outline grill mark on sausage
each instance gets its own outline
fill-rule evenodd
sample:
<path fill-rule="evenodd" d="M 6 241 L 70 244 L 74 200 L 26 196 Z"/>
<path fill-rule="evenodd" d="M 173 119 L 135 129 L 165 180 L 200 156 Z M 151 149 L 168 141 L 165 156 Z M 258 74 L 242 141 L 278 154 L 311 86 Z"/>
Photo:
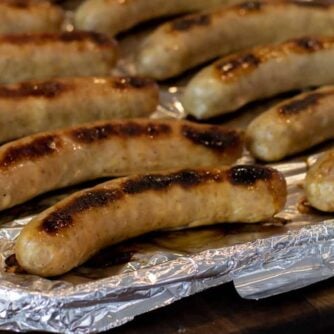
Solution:
<path fill-rule="evenodd" d="M 302 112 L 306 110 L 310 107 L 312 107 L 318 104 L 319 100 L 323 97 L 327 95 L 328 94 L 322 93 L 312 93 L 300 99 L 289 102 L 283 105 L 278 109 L 278 113 L 283 116 L 288 116 L 301 113 Z"/>
<path fill-rule="evenodd" d="M 115 41 L 99 33 L 94 32 L 75 31 L 71 32 L 53 33 L 30 34 L 7 35 L 0 37 L 0 42 L 4 42 L 14 44 L 41 44 L 53 42 L 73 43 L 74 42 L 91 42 L 101 47 L 115 47 Z"/>
<path fill-rule="evenodd" d="M 240 135 L 237 131 L 231 130 L 223 129 L 217 126 L 212 126 L 206 129 L 202 129 L 197 127 L 193 127 L 189 125 L 182 126 L 182 135 L 196 144 L 202 145 L 208 148 L 219 151 L 219 152 L 223 152 L 231 148 L 238 147 L 241 143 L 241 139 Z"/>
<path fill-rule="evenodd" d="M 1 1 L 0 5 L 3 4 L 7 5 L 8 6 L 15 7 L 21 9 L 25 9 L 30 7 L 32 3 L 28 0 L 5 0 Z"/>
<path fill-rule="evenodd" d="M 189 170 L 182 170 L 182 171 L 166 175 L 149 175 L 141 176 L 137 178 L 125 181 L 122 186 L 123 191 L 127 194 L 135 194 L 153 190 L 155 191 L 159 191 L 167 189 L 172 186 L 176 185 L 180 186 L 184 188 L 190 188 L 209 181 L 221 182 L 223 179 L 223 173 L 220 171 L 214 172 L 202 170 L 203 171 Z"/>
<path fill-rule="evenodd" d="M 58 136 L 50 135 L 46 135 L 48 136 L 39 137 L 28 143 L 16 146 L 8 147 L 4 154 L 4 155 L 0 162 L 0 168 L 7 168 L 13 165 L 26 160 L 35 160 L 44 156 L 50 155 L 55 153 L 59 148 L 61 146 L 61 142 Z"/>
<path fill-rule="evenodd" d="M 64 207 L 57 210 L 46 217 L 42 222 L 41 227 L 40 225 L 41 230 L 49 234 L 55 234 L 65 229 L 73 224 L 73 216 L 78 213 L 94 208 L 100 208 L 108 205 L 122 198 L 124 194 L 118 189 L 113 189 L 109 190 L 105 189 L 99 190 L 93 190 L 89 191 L 78 197 L 74 199 Z"/>
<path fill-rule="evenodd" d="M 124 90 L 122 89 L 134 88 L 138 89 L 155 85 L 154 81 L 150 79 L 146 78 L 136 77 L 120 77 L 118 78 L 114 78 L 112 82 L 113 87 L 117 89 Z"/>
<path fill-rule="evenodd" d="M 244 12 L 249 12 L 260 11 L 263 7 L 265 4 L 264 2 L 260 1 L 247 1 L 240 4 L 236 5 L 237 8 L 242 10 Z"/>
<path fill-rule="evenodd" d="M 299 38 L 292 40 L 292 44 L 298 48 L 302 49 L 303 51 L 312 52 L 318 51 L 324 48 L 324 42 L 321 40 L 309 37 L 301 37 L 303 38 Z"/>
<path fill-rule="evenodd" d="M 313 8 L 326 9 L 330 7 L 331 7 L 331 5 L 330 3 L 320 2 L 309 2 L 298 0 L 290 0 L 289 2 L 291 3 L 299 6 Z"/>
<path fill-rule="evenodd" d="M 73 224 L 75 215 L 94 208 L 100 208 L 122 199 L 126 195 L 135 194 L 153 190 L 154 191 L 161 191 L 174 185 L 178 185 L 184 188 L 192 187 L 209 181 L 218 182 L 222 182 L 224 173 L 219 170 L 215 172 L 207 171 L 184 170 L 168 175 L 147 175 L 128 180 L 122 183 L 120 188 L 110 189 L 93 189 L 72 200 L 63 207 L 57 210 L 45 217 L 40 226 L 41 230 L 49 234 L 56 234 L 60 232 Z"/>
<path fill-rule="evenodd" d="M 107 124 L 91 127 L 84 127 L 77 129 L 73 130 L 70 134 L 73 139 L 78 142 L 87 144 L 107 139 L 113 136 L 122 137 L 134 137 L 145 136 L 150 138 L 154 138 L 171 133 L 171 127 L 167 124 L 157 124 L 151 123 L 143 124 L 132 122 L 128 122 L 123 124 Z"/>
<path fill-rule="evenodd" d="M 272 169 L 261 166 L 241 165 L 231 168 L 228 172 L 228 178 L 232 184 L 237 185 L 241 185 L 250 186 L 254 185 L 257 181 L 262 180 L 264 181 L 269 180 L 272 178 L 274 172 Z"/>
<path fill-rule="evenodd" d="M 201 14 L 195 15 L 197 14 L 193 15 L 189 15 L 175 20 L 171 23 L 171 26 L 172 30 L 177 31 L 186 31 L 196 26 L 206 26 L 210 24 L 211 20 L 211 19 L 210 15 L 206 14 Z"/>
<path fill-rule="evenodd" d="M 58 96 L 69 88 L 69 87 L 62 83 L 55 81 L 45 81 L 47 82 L 36 83 L 32 83 L 26 82 L 13 87 L 0 86 L 0 98 L 14 98 L 35 97 L 40 97 L 53 98 Z"/>
<path fill-rule="evenodd" d="M 92 189 L 73 199 L 61 208 L 57 209 L 44 218 L 39 228 L 43 231 L 49 234 L 56 234 L 74 224 L 75 215 L 91 209 L 105 207 L 124 198 L 127 195 L 133 195 L 149 191 L 163 191 L 174 186 L 178 186 L 187 189 L 211 182 L 219 183 L 227 180 L 235 185 L 244 185 L 249 186 L 254 184 L 259 180 L 270 180 L 274 172 L 272 169 L 260 166 L 248 166 L 247 165 L 233 167 L 229 170 L 196 170 L 188 169 L 169 174 L 152 174 L 131 178 L 124 181 L 116 188 L 112 189 Z"/>
<path fill-rule="evenodd" d="M 223 60 L 223 61 L 216 64 L 216 67 L 220 74 L 223 79 L 227 77 L 229 77 L 233 76 L 236 71 L 240 69 L 253 69 L 257 67 L 261 62 L 261 61 L 256 55 L 251 53 L 247 53 L 247 54 L 238 55 L 238 56 L 230 58 L 227 60 Z"/>

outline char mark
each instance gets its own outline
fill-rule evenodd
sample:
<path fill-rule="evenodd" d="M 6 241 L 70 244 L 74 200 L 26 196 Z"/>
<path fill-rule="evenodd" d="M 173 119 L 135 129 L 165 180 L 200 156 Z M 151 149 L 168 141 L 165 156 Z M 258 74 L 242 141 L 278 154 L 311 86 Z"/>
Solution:
<path fill-rule="evenodd" d="M 113 87 L 120 90 L 132 88 L 138 89 L 154 85 L 154 81 L 150 79 L 146 78 L 136 77 L 120 77 L 118 78 L 114 78 L 112 82 Z"/>
<path fill-rule="evenodd" d="M 36 97 L 40 97 L 53 98 L 59 95 L 68 88 L 62 83 L 55 81 L 46 81 L 48 82 L 36 83 L 31 83 L 27 82 L 19 84 L 19 85 L 14 87 L 0 86 L 0 98 L 15 98 Z"/>
<path fill-rule="evenodd" d="M 71 133 L 73 139 L 78 142 L 87 144 L 99 141 L 108 139 L 115 136 L 118 137 L 126 137 L 124 138 L 134 137 L 145 136 L 152 139 L 164 135 L 171 133 L 171 127 L 167 124 L 156 124 L 152 123 L 142 124 L 129 121 L 129 122 L 121 124 L 112 124 L 108 123 L 104 125 L 102 125 L 91 127 L 85 127 L 73 130 Z"/>
<path fill-rule="evenodd" d="M 249 12 L 260 11 L 263 7 L 265 3 L 262 1 L 247 1 L 240 4 L 236 5 L 236 7 L 246 12 Z"/>
<path fill-rule="evenodd" d="M 123 198 L 126 195 L 136 194 L 148 191 L 161 191 L 175 185 L 185 188 L 189 188 L 209 181 L 220 182 L 223 180 L 223 173 L 219 170 L 214 172 L 210 171 L 183 170 L 172 174 L 164 175 L 147 175 L 127 180 L 121 186 L 121 188 L 92 190 L 86 192 L 82 195 L 72 200 L 63 207 L 48 215 L 41 223 L 40 229 L 49 234 L 56 234 L 73 225 L 75 215 L 91 209 L 104 207 Z"/>
<path fill-rule="evenodd" d="M 71 32 L 53 33 L 31 34 L 24 34 L 10 35 L 2 36 L 0 40 L 13 44 L 27 44 L 31 43 L 36 44 L 42 44 L 52 42 L 61 42 L 65 43 L 82 42 L 91 42 L 99 46 L 104 47 L 115 47 L 115 41 L 99 33 L 94 32 L 76 31 Z"/>
<path fill-rule="evenodd" d="M 176 185 L 180 186 L 184 188 L 190 188 L 201 184 L 209 181 L 220 182 L 223 180 L 222 172 L 218 171 L 215 172 L 203 170 L 195 171 L 197 170 L 183 170 L 178 172 L 170 174 L 164 175 L 150 175 L 140 176 L 136 178 L 125 181 L 122 186 L 124 193 L 128 194 L 132 194 L 141 193 L 147 191 L 160 191 L 165 190 L 172 186 Z"/>
<path fill-rule="evenodd" d="M 322 93 L 311 93 L 311 94 L 301 99 L 295 100 L 291 102 L 285 104 L 280 107 L 278 111 L 281 115 L 286 116 L 287 116 L 300 113 L 306 110 L 310 107 L 317 105 L 320 99 L 326 95 Z"/>
<path fill-rule="evenodd" d="M 256 68 L 261 62 L 261 60 L 253 54 L 249 53 L 245 54 L 236 56 L 238 57 L 230 58 L 228 59 L 218 63 L 216 67 L 222 75 L 224 77 L 231 75 L 236 71 L 239 69 L 241 69 Z"/>
<path fill-rule="evenodd" d="M 7 4 L 5 5 L 7 5 L 21 9 L 25 9 L 30 7 L 31 3 L 31 1 L 29 0 L 4 0 L 0 2 Z"/>
<path fill-rule="evenodd" d="M 209 128 L 201 129 L 203 128 L 187 125 L 182 126 L 182 132 L 183 136 L 190 140 L 195 144 L 202 145 L 208 148 L 222 152 L 226 151 L 226 150 L 240 146 L 241 142 L 241 137 L 237 131 L 224 129 L 218 126 L 210 126 Z"/>
<path fill-rule="evenodd" d="M 60 232 L 73 224 L 73 216 L 78 213 L 94 208 L 98 208 L 106 206 L 111 203 L 116 201 L 120 199 L 123 195 L 121 191 L 117 189 L 111 190 L 93 190 L 89 191 L 78 197 L 74 199 L 64 207 L 55 211 L 46 217 L 43 221 L 41 225 L 41 230 L 49 234 L 55 234 Z"/>
<path fill-rule="evenodd" d="M 314 8 L 325 9 L 331 6 L 330 3 L 322 2 L 317 1 L 317 2 L 312 1 L 312 2 L 300 0 L 290 0 L 290 2 L 296 5 L 310 8 Z"/>
<path fill-rule="evenodd" d="M 60 145 L 60 139 L 56 136 L 49 135 L 34 139 L 33 141 L 29 143 L 16 146 L 13 145 L 6 150 L 2 159 L 0 162 L 0 167 L 7 168 L 20 162 L 24 161 L 35 160 L 44 156 L 50 155 L 55 153 L 59 149 Z"/>
<path fill-rule="evenodd" d="M 252 165 L 240 165 L 231 168 L 228 173 L 228 177 L 231 183 L 235 185 L 240 185 L 251 186 L 255 184 L 259 180 L 267 181 L 271 179 L 273 174 L 273 170 L 269 168 L 260 166 Z"/>
<path fill-rule="evenodd" d="M 309 52 L 313 52 L 321 50 L 324 46 L 322 41 L 314 38 L 308 37 L 301 37 L 303 38 L 299 38 L 292 40 L 293 45 L 305 51 Z"/>
<path fill-rule="evenodd" d="M 210 15 L 206 14 L 197 14 L 199 15 L 194 14 L 196 15 L 191 15 L 174 20 L 171 25 L 173 31 L 185 31 L 189 30 L 193 27 L 198 26 L 206 26 L 210 24 L 211 20 L 211 19 Z"/>

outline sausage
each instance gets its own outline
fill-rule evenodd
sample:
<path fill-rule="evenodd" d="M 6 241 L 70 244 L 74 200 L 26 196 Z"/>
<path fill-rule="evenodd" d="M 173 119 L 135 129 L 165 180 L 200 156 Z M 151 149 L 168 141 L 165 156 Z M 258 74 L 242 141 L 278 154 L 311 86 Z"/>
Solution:
<path fill-rule="evenodd" d="M 91 123 L 64 130 L 42 133 L 23 138 L 0 147 L 0 210 L 16 205 L 45 192 L 85 181 L 108 176 L 124 176 L 137 173 L 153 172 L 175 168 L 183 168 L 215 166 L 230 164 L 241 156 L 243 143 L 241 135 L 238 131 L 226 129 L 220 126 L 200 125 L 184 121 L 136 119 L 132 120 L 117 120 Z"/>
<path fill-rule="evenodd" d="M 64 13 L 62 9 L 45 1 L 29 0 L 0 0 L 0 34 L 8 34 L 31 33 L 54 32 L 60 31 L 62 23 L 64 19 Z"/>
<path fill-rule="evenodd" d="M 298 95 L 279 104 L 273 107 L 256 118 L 250 124 L 246 132 L 246 138 L 247 146 L 253 156 L 265 161 L 271 161 L 280 160 L 286 157 L 304 150 L 334 137 L 333 128 L 334 130 L 334 86 L 328 86 L 306 93 Z"/>
<path fill-rule="evenodd" d="M 311 205 L 319 210 L 327 212 L 334 212 L 334 149 L 323 154 L 317 161 L 309 170 L 307 174 L 304 187 L 305 189 L 307 199 Z"/>
<path fill-rule="evenodd" d="M 234 111 L 245 104 L 255 100 L 273 96 L 277 94 L 291 90 L 334 83 L 334 37 L 302 37 L 275 45 L 263 46 L 237 53 L 223 58 L 199 72 L 189 83 L 185 90 L 182 101 L 187 112 L 199 119 L 203 119 Z"/>
<path fill-rule="evenodd" d="M 103 75 L 109 74 L 117 59 L 117 47 L 116 42 L 100 34 L 92 32 L 65 32 L 61 33 L 26 34 L 16 35 L 8 35 L 0 36 L 0 83 L 11 83 L 29 80 L 41 80 L 63 76 L 80 76 Z"/>
<path fill-rule="evenodd" d="M 103 119 L 144 117 L 155 111 L 159 100 L 159 92 L 158 87 L 152 80 L 136 77 L 88 77 L 84 78 L 67 78 L 44 81 L 33 81 L 8 85 L 0 85 L 0 143 L 35 133 Z"/>
<path fill-rule="evenodd" d="M 53 276 L 65 273 L 84 262 L 101 249 L 124 240 L 157 230 L 180 227 L 190 227 L 214 224 L 218 222 L 236 222 L 253 223 L 269 219 L 283 208 L 286 200 L 286 184 L 283 176 L 277 171 L 268 167 L 243 165 L 230 168 L 212 169 L 190 169 L 158 174 L 139 175 L 110 181 L 97 186 L 74 194 L 40 214 L 25 227 L 17 239 L 15 249 L 17 259 L 20 265 L 30 273 L 42 276 Z"/>
<path fill-rule="evenodd" d="M 258 45 L 283 41 L 289 38 L 299 37 L 305 35 L 321 34 L 326 35 L 334 34 L 334 4 L 312 4 L 304 2 L 288 1 L 248 1 L 228 8 L 224 7 L 203 13 L 195 14 L 172 21 L 161 26 L 147 37 L 143 42 L 136 61 L 138 74 L 152 77 L 160 80 L 169 78 L 179 74 L 195 66 L 220 56 Z"/>
<path fill-rule="evenodd" d="M 229 4 L 238 2 L 239 0 L 167 0 L 130 0 L 126 1 L 112 0 L 86 0 L 77 10 L 75 14 L 75 26 L 81 30 L 87 30 L 98 31 L 107 34 L 112 37 L 118 33 L 126 30 L 144 21 L 155 18 L 197 11 L 217 6 L 221 4 Z"/>

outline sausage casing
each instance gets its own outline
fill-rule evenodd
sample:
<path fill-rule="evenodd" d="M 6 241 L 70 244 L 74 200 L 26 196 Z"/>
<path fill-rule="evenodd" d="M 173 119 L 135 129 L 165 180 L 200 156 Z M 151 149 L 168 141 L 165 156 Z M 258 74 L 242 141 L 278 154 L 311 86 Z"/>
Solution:
<path fill-rule="evenodd" d="M 327 35 L 334 34 L 334 5 L 316 4 L 310 4 L 305 2 L 289 1 L 249 1 L 226 8 L 216 9 L 210 12 L 195 14 L 181 18 L 163 25 L 156 30 L 144 40 L 137 58 L 137 69 L 139 74 L 159 79 L 166 79 L 179 74 L 190 68 L 220 56 L 258 45 L 283 41 L 287 39 L 307 35 L 314 35 L 318 34 Z"/>
<path fill-rule="evenodd" d="M 65 32 L 61 33 L 26 34 L 0 36 L 0 83 L 11 83 L 29 80 L 42 80 L 55 77 L 68 76 L 77 76 L 108 75 L 116 62 L 117 58 L 117 49 L 115 41 L 97 33 L 89 32 Z"/>
<path fill-rule="evenodd" d="M 75 24 L 78 29 L 83 30 L 99 31 L 113 37 L 118 33 L 126 30 L 136 25 L 141 22 L 160 17 L 192 12 L 206 9 L 223 4 L 229 4 L 237 2 L 239 0 L 167 0 L 169 1 L 161 0 L 132 0 L 128 1 L 110 0 L 86 0 L 77 10 L 75 14 Z"/>
<path fill-rule="evenodd" d="M 45 276 L 53 276 L 62 274 L 81 264 L 102 248 L 139 235 L 153 231 L 170 228 L 207 225 L 219 222 L 238 222 L 253 223 L 269 219 L 283 208 L 286 200 L 286 184 L 283 176 L 274 169 L 258 166 L 236 166 L 231 168 L 184 170 L 160 174 L 143 175 L 113 180 L 90 189 L 79 192 L 58 203 L 38 216 L 23 229 L 16 243 L 16 256 L 20 265 L 30 273 Z"/>
<path fill-rule="evenodd" d="M 248 148 L 255 157 L 265 161 L 273 161 L 282 159 L 290 155 L 300 152 L 324 141 L 334 137 L 334 116 L 333 112 L 334 108 L 334 86 L 330 86 L 321 88 L 311 92 L 301 94 L 276 105 L 253 120 L 248 127 L 246 134 L 246 140 Z"/>
<path fill-rule="evenodd" d="M 242 152 L 243 141 L 238 131 L 226 129 L 220 126 L 200 125 L 184 121 L 176 121 L 140 119 L 134 120 L 119 120 L 91 123 L 64 130 L 43 133 L 23 138 L 0 147 L 0 210 L 23 202 L 38 195 L 51 190 L 93 179 L 108 176 L 122 176 L 140 173 L 154 172 L 173 168 L 185 168 L 215 166 L 230 164 L 240 157 Z"/>
<path fill-rule="evenodd" d="M 155 111 L 159 100 L 159 93 L 158 86 L 151 80 L 133 77 L 83 77 L 79 78 L 70 78 L 54 79 L 46 81 L 33 81 L 8 85 L 0 85 L 0 143 L 39 132 L 61 128 L 92 121 L 105 120 L 115 118 L 125 118 L 144 117 Z"/>
<path fill-rule="evenodd" d="M 302 37 L 275 45 L 263 46 L 237 53 L 223 58 L 199 72 L 190 82 L 186 88 L 182 100 L 185 109 L 196 118 L 203 119 L 234 111 L 249 102 L 259 99 L 268 97 L 291 90 L 334 83 L 334 37 Z"/>
<path fill-rule="evenodd" d="M 312 206 L 322 211 L 329 212 L 334 212 L 334 149 L 323 154 L 317 161 L 309 170 L 306 177 L 304 189 L 305 188 L 307 199 Z"/>
<path fill-rule="evenodd" d="M 30 33 L 53 32 L 60 31 L 64 17 L 64 13 L 62 9 L 46 1 L 26 0 L 0 0 L 0 34 L 9 34 Z"/>

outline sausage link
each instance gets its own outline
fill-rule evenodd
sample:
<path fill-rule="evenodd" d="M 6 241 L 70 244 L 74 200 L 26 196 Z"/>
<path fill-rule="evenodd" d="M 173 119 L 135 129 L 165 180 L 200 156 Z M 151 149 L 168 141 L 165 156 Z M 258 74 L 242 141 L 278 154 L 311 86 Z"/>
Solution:
<path fill-rule="evenodd" d="M 246 132 L 246 140 L 248 148 L 255 157 L 265 161 L 272 161 L 279 160 L 291 155 L 302 151 L 334 137 L 333 128 L 334 130 L 334 86 L 328 86 L 306 93 L 298 95 L 279 104 L 271 108 L 259 116 L 250 123 Z"/>
<path fill-rule="evenodd" d="M 0 143 L 39 132 L 61 128 L 92 121 L 120 118 L 144 117 L 155 111 L 159 100 L 159 92 L 158 87 L 153 81 L 137 77 L 84 77 L 80 78 L 72 78 L 56 79 L 45 81 L 33 81 L 8 85 L 0 85 Z"/>
<path fill-rule="evenodd" d="M 83 30 L 87 30 L 98 31 L 107 34 L 112 37 L 118 33 L 127 30 L 144 21 L 160 17 L 192 12 L 206 9 L 217 6 L 221 4 L 229 4 L 238 2 L 239 0 L 167 0 L 129 0 L 125 1 L 113 0 L 86 0 L 77 10 L 75 14 L 75 24 L 78 29 Z"/>
<path fill-rule="evenodd" d="M 289 1 L 248 1 L 228 8 L 224 7 L 206 12 L 183 17 L 162 25 L 145 39 L 137 58 L 137 68 L 138 74 L 162 80 L 175 76 L 195 66 L 224 55 L 247 48 L 268 43 L 280 42 L 289 38 L 299 37 L 305 35 L 314 35 L 318 34 L 327 35 L 334 34 L 334 5 L 316 4 L 311 5 L 305 2 Z"/>
<path fill-rule="evenodd" d="M 90 189 L 79 192 L 58 203 L 39 215 L 23 229 L 16 243 L 15 251 L 19 264 L 30 273 L 42 276 L 53 276 L 62 274 L 81 264 L 102 248 L 149 232 L 168 228 L 201 226 L 225 222 L 236 222 L 253 223 L 269 219 L 283 208 L 286 200 L 286 184 L 283 176 L 274 169 L 258 166 L 236 166 L 231 168 L 183 170 L 169 173 L 143 175 L 113 180 Z"/>
<path fill-rule="evenodd" d="M 190 82 L 186 88 L 182 101 L 186 110 L 195 117 L 201 119 L 207 118 L 234 111 L 240 107 L 252 101 L 268 97 L 291 90 L 334 83 L 334 37 L 302 37 L 275 45 L 263 46 L 248 50 L 222 58 L 212 65 L 199 72 Z"/>
<path fill-rule="evenodd" d="M 117 46 L 115 41 L 97 33 L 77 31 L 73 32 L 33 34 L 10 35 L 0 36 L 0 83 L 11 83 L 29 80 L 42 80 L 55 77 L 68 76 L 78 76 L 109 75 L 112 68 L 116 62 L 117 58 Z"/>
<path fill-rule="evenodd" d="M 309 170 L 306 177 L 305 184 L 305 190 L 307 199 L 311 205 L 319 210 L 327 212 L 334 212 L 334 149 L 323 154 L 317 161 Z"/>
<path fill-rule="evenodd" d="M 10 34 L 31 33 L 54 32 L 60 31 L 62 23 L 64 19 L 64 13 L 62 9 L 46 1 L 28 0 L 0 0 L 0 34 Z"/>
<path fill-rule="evenodd" d="M 122 176 L 140 173 L 152 172 L 175 168 L 185 168 L 215 166 L 230 164 L 241 156 L 243 144 L 242 137 L 238 131 L 226 129 L 220 126 L 200 125 L 184 121 L 136 119 L 134 120 L 117 120 L 91 123 L 64 130 L 60 130 L 38 134 L 9 143 L 0 148 L 0 210 L 4 209 L 23 202 L 45 192 L 85 181 L 108 176 Z"/>

